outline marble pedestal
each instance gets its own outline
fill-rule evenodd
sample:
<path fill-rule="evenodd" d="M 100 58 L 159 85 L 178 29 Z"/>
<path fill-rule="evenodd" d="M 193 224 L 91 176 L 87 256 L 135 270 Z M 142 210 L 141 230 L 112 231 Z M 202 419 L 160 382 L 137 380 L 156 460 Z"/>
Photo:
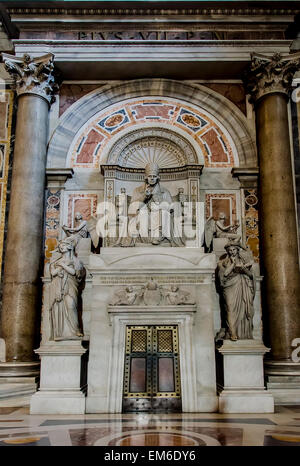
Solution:
<path fill-rule="evenodd" d="M 274 412 L 274 400 L 272 394 L 265 389 L 264 384 L 263 359 L 264 354 L 269 350 L 259 340 L 239 340 L 237 341 L 225 340 L 219 351 L 223 356 L 224 383 L 223 388 L 219 396 L 219 412 L 224 413 L 270 413 Z"/>
<path fill-rule="evenodd" d="M 85 414 L 85 395 L 83 391 L 85 387 L 81 387 L 81 363 L 82 355 L 87 351 L 82 346 L 80 341 L 64 341 L 60 342 L 49 342 L 35 351 L 41 357 L 41 368 L 40 389 L 31 397 L 30 410 L 30 414 Z"/>

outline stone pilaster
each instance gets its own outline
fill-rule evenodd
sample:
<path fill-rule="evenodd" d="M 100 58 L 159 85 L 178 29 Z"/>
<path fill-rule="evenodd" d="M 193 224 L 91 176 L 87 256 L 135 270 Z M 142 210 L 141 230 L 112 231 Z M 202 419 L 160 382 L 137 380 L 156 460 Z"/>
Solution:
<path fill-rule="evenodd" d="M 39 283 L 42 261 L 43 216 L 47 143 L 48 119 L 49 107 L 54 100 L 54 95 L 58 89 L 55 79 L 53 55 L 49 54 L 33 59 L 26 54 L 21 58 L 17 58 L 11 55 L 2 54 L 6 70 L 14 77 L 18 103 L 10 208 L 8 220 L 8 230 L 5 259 L 2 318 L 2 332 L 6 345 L 6 361 L 5 372 L 17 375 L 19 370 L 24 374 L 25 364 L 29 376 L 37 370 L 38 363 L 34 363 L 33 348 L 38 346 L 39 330 L 39 316 L 38 312 L 40 288 Z"/>
<path fill-rule="evenodd" d="M 257 141 L 259 164 L 260 232 L 261 244 L 262 272 L 264 276 L 264 312 L 267 317 L 267 324 L 265 328 L 268 332 L 270 339 L 272 361 L 267 365 L 285 363 L 286 371 L 293 364 L 291 360 L 292 342 L 294 338 L 300 337 L 300 280 L 298 255 L 296 219 L 289 127 L 287 103 L 294 73 L 300 68 L 300 53 L 284 57 L 276 53 L 272 58 L 253 54 L 250 66 L 245 75 L 245 82 L 246 88 L 255 106 L 256 116 Z"/>

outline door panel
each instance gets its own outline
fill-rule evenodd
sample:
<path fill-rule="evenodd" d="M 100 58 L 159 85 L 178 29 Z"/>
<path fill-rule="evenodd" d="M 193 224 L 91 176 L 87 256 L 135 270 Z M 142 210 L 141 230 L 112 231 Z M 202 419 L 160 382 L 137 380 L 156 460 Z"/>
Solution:
<path fill-rule="evenodd" d="M 126 348 L 124 378 L 123 405 L 123 411 L 128 412 L 162 410 L 173 411 L 181 411 L 180 371 L 179 364 L 178 339 L 178 328 L 175 326 L 126 326 Z"/>

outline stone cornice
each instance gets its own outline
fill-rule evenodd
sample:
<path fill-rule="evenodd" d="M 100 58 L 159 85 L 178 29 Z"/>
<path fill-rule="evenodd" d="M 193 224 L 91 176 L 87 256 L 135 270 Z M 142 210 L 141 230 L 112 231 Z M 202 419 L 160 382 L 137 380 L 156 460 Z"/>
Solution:
<path fill-rule="evenodd" d="M 6 8 L 10 15 L 34 15 L 38 14 L 47 15 L 70 15 L 75 16 L 88 15 L 95 16 L 93 15 L 110 16 L 139 16 L 172 16 L 176 17 L 181 16 L 212 16 L 210 15 L 220 16 L 286 16 L 298 14 L 300 10 L 299 8 L 230 8 L 226 7 L 188 8 L 106 8 L 85 8 L 83 5 L 78 8 L 22 8 Z"/>
<path fill-rule="evenodd" d="M 249 67 L 244 74 L 244 83 L 247 91 L 250 95 L 251 102 L 255 102 L 267 94 L 276 93 L 282 93 L 288 95 L 291 90 L 293 78 L 296 71 L 300 70 L 300 53 L 297 53 L 284 56 L 279 53 L 276 53 L 271 57 L 254 53 L 251 56 L 251 62 Z"/>
<path fill-rule="evenodd" d="M 51 53 L 38 57 L 33 58 L 26 54 L 25 53 L 21 59 L 15 56 L 3 53 L 2 57 L 5 64 L 5 68 L 8 73 L 14 77 L 14 85 L 18 96 L 25 94 L 32 94 L 40 96 L 47 100 L 49 104 L 53 103 L 55 100 L 54 94 L 58 92 L 58 86 L 55 74 L 53 61 L 55 56 Z"/>

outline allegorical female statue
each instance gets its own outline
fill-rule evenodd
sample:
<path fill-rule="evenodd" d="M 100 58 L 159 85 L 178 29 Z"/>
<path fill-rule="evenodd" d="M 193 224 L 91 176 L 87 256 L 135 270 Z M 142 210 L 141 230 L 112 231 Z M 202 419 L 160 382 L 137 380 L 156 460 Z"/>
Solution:
<path fill-rule="evenodd" d="M 49 308 L 51 335 L 50 339 L 55 341 L 80 339 L 83 335 L 79 326 L 78 311 L 79 291 L 80 285 L 84 277 L 85 271 L 82 263 L 77 257 L 74 252 L 74 243 L 68 238 L 59 242 L 57 252 L 52 258 L 50 264 L 50 271 L 51 281 L 49 285 Z"/>
<path fill-rule="evenodd" d="M 218 279 L 221 295 L 221 302 L 224 308 L 226 319 L 227 334 L 231 340 L 235 341 L 239 339 L 253 339 L 253 320 L 254 310 L 253 303 L 255 295 L 255 276 L 252 270 L 253 262 L 246 259 L 244 249 L 239 242 L 229 242 L 225 247 L 227 253 L 226 257 L 220 260 L 217 267 Z"/>

